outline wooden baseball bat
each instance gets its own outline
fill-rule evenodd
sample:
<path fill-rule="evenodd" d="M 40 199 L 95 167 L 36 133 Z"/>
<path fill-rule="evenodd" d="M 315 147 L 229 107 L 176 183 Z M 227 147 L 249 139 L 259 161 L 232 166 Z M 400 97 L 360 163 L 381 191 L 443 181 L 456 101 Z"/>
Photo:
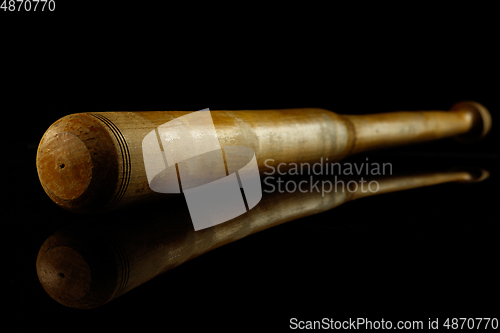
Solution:
<path fill-rule="evenodd" d="M 372 195 L 404 190 L 449 182 L 478 182 L 488 177 L 488 172 L 484 170 L 461 170 L 416 174 L 408 176 L 395 176 L 378 178 L 378 191 L 368 191 L 359 181 L 354 185 L 339 187 L 337 191 L 322 193 L 318 191 L 297 191 L 289 193 L 265 193 L 260 203 L 250 211 L 230 221 L 199 231 L 194 231 L 185 201 L 181 198 L 173 199 L 167 210 L 165 205 L 147 205 L 148 209 L 141 209 L 140 218 L 128 210 L 120 212 L 111 212 L 87 217 L 90 221 L 80 224 L 74 224 L 55 233 L 46 240 L 39 250 L 36 265 L 37 273 L 42 286 L 51 297 L 63 305 L 75 308 L 93 308 L 102 305 L 153 278 L 185 262 L 211 250 L 257 232 L 286 222 L 332 209 L 348 201 Z M 334 178 L 318 177 L 322 181 Z M 295 177 L 296 182 L 304 179 Z"/>
<path fill-rule="evenodd" d="M 211 111 L 218 140 L 223 151 L 225 146 L 243 146 L 253 149 L 259 169 L 263 173 L 267 159 L 267 165 L 275 166 L 281 163 L 314 163 L 325 157 L 331 162 L 337 161 L 347 156 L 365 151 L 456 136 L 461 141 L 473 141 L 482 138 L 491 128 L 491 116 L 485 107 L 475 102 L 457 103 L 450 111 L 397 112 L 371 115 L 341 115 L 322 109 L 298 109 L 255 111 Z M 40 181 L 45 191 L 52 200 L 62 208 L 79 213 L 93 213 L 144 202 L 167 198 L 169 194 L 156 193 L 150 189 L 145 168 L 141 143 L 146 135 L 163 124 L 190 113 L 181 111 L 157 111 L 153 112 L 104 112 L 72 114 L 59 119 L 45 133 L 38 147 L 36 163 Z M 211 168 L 200 162 L 194 173 L 203 178 Z M 197 143 L 202 144 L 202 138 Z"/>

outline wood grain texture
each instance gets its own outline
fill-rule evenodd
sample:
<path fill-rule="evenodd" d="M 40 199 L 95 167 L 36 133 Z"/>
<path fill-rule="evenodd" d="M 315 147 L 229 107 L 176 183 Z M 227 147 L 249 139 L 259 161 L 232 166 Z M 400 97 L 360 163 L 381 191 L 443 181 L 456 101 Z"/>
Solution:
<path fill-rule="evenodd" d="M 484 137 L 491 126 L 491 116 L 483 106 L 474 102 L 458 103 L 451 111 L 398 112 L 374 115 L 344 116 L 322 109 L 297 109 L 254 111 L 211 111 L 218 139 L 223 150 L 225 146 L 247 146 L 255 152 L 260 172 L 265 170 L 265 164 L 275 166 L 281 163 L 316 163 L 322 158 L 328 158 L 331 162 L 340 160 L 350 155 L 370 150 L 428 141 L 454 136 L 469 141 Z M 149 112 L 109 112 L 73 114 L 56 121 L 46 132 L 42 138 L 37 151 L 37 168 L 40 181 L 45 191 L 54 202 L 63 208 L 78 213 L 93 213 L 168 198 L 168 194 L 155 193 L 149 187 L 145 170 L 141 145 L 145 135 L 167 122 L 190 113 L 185 111 L 153 111 Z M 200 165 L 199 178 L 210 170 Z"/>

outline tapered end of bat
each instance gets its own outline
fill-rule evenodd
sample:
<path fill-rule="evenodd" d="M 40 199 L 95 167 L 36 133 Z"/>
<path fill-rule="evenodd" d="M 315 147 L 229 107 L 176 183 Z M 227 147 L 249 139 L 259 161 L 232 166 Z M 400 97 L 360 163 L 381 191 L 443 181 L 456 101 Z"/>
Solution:
<path fill-rule="evenodd" d="M 106 205 L 116 188 L 117 180 L 117 156 L 110 135 L 100 122 L 89 114 L 73 114 L 62 118 L 55 122 L 45 133 L 40 142 L 37 153 L 36 165 L 40 181 L 47 195 L 57 204 L 63 208 L 73 212 L 84 213 L 98 211 Z"/>
<path fill-rule="evenodd" d="M 485 107 L 479 103 L 471 101 L 465 101 L 455 104 L 451 109 L 451 111 L 467 111 L 471 124 L 471 129 L 466 133 L 460 135 L 456 137 L 457 140 L 462 142 L 469 143 L 476 142 L 480 140 L 486 136 L 490 130 L 492 125 L 492 119 L 490 114 L 486 107 Z"/>
<path fill-rule="evenodd" d="M 487 170 L 482 168 L 468 167 L 457 167 L 452 169 L 449 171 L 456 172 L 462 172 L 463 174 L 463 179 L 459 182 L 466 183 L 476 183 L 481 182 L 489 178 L 490 174 L 491 173 Z"/>

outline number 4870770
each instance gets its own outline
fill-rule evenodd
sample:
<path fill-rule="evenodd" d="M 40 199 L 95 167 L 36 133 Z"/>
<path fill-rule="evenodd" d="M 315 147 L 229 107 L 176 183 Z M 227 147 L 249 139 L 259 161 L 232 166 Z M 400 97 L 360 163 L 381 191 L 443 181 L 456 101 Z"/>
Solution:
<path fill-rule="evenodd" d="M 0 9 L 4 11 L 55 11 L 55 0 L 3 0 L 2 5 L 1 3 Z"/>

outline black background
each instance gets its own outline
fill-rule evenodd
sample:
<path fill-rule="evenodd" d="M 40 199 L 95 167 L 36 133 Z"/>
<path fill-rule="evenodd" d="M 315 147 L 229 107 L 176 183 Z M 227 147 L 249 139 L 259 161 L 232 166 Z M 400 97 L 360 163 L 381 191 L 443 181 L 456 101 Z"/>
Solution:
<path fill-rule="evenodd" d="M 136 4 L 124 12 L 108 8 L 62 4 L 60 0 L 54 13 L 0 13 L 2 28 L 1 76 L 2 142 L 2 175 L 7 180 L 2 196 L 3 264 L 6 318 L 20 325 L 31 323 L 76 330 L 82 325 L 157 324 L 166 331 L 175 327 L 231 329 L 260 328 L 287 329 L 291 317 L 308 320 L 355 318 L 425 320 L 437 317 L 498 317 L 498 143 L 498 54 L 495 47 L 498 25 L 486 16 L 488 8 L 422 8 L 417 12 L 412 9 L 394 8 L 316 9 L 291 13 L 261 8 L 256 14 L 243 17 L 242 10 L 233 8 L 230 15 L 215 18 L 218 8 L 199 9 L 186 11 L 145 9 Z M 35 265 L 37 252 L 44 240 L 57 229 L 81 219 L 60 209 L 42 191 L 35 168 L 36 147 L 45 130 L 58 118 L 74 112 L 107 111 L 258 109 L 320 107 L 342 114 L 363 114 L 404 110 L 446 110 L 463 99 L 482 103 L 492 112 L 493 128 L 487 139 L 473 145 L 462 145 L 451 139 L 366 154 L 356 158 L 393 163 L 394 172 L 440 170 L 460 166 L 483 167 L 491 172 L 490 178 L 479 184 L 447 184 L 378 196 L 348 203 L 333 210 L 276 227 L 212 251 L 150 281 L 100 308 L 89 310 L 68 309 L 49 298 L 37 280 Z"/>

